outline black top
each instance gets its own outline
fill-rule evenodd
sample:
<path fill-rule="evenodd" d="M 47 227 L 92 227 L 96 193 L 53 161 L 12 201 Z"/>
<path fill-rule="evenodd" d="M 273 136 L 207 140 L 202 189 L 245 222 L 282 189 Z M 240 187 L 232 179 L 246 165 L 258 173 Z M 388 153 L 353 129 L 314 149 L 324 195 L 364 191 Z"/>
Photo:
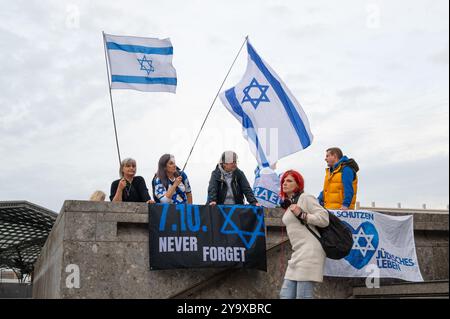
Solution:
<path fill-rule="evenodd" d="M 133 179 L 131 184 L 127 184 L 125 188 L 122 193 L 122 202 L 146 202 L 151 199 L 145 181 L 143 177 L 139 176 L 135 176 Z M 112 201 L 116 193 L 120 179 L 115 181 L 111 185 L 110 200 Z"/>
<path fill-rule="evenodd" d="M 244 204 L 244 194 L 249 204 L 254 205 L 258 202 L 254 196 L 253 191 L 244 173 L 240 169 L 236 168 L 232 175 L 232 182 L 231 184 L 235 202 L 237 204 Z M 217 165 L 216 169 L 211 173 L 211 176 L 208 189 L 208 204 L 213 201 L 220 205 L 224 203 L 226 197 L 228 186 L 222 173 Z"/>

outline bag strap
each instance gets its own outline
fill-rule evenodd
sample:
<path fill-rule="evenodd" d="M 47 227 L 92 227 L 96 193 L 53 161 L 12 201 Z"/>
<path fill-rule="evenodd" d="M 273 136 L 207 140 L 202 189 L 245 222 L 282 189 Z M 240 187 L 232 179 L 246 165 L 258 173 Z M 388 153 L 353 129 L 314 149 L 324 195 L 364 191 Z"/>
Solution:
<path fill-rule="evenodd" d="M 320 241 L 318 242 L 321 242 L 321 238 L 309 227 L 309 225 L 302 220 L 299 219 L 304 226 L 305 224 L 305 226 L 314 236 L 315 237 Z M 330 217 L 331 213 L 328 209 L 324 208 L 327 212 Z"/>
<path fill-rule="evenodd" d="M 311 229 L 307 223 L 306 223 L 301 219 L 294 214 L 295 217 L 300 221 L 302 225 L 304 225 L 319 242 L 321 242 L 321 240 L 319 236 Z M 293 203 L 297 204 L 300 197 L 303 192 L 301 192 L 295 196 Z M 299 205 L 297 205 L 300 209 L 302 213 L 302 211 Z"/>
<path fill-rule="evenodd" d="M 311 233 L 318 241 L 319 239 L 319 242 L 321 242 L 321 238 L 309 227 L 309 225 L 302 220 L 297 217 L 300 221 Z"/>
<path fill-rule="evenodd" d="M 311 234 L 319 240 L 319 242 L 321 242 L 321 238 L 311 229 L 307 223 L 306 223 L 301 219 L 296 216 L 300 221 L 311 233 Z M 323 207 L 327 212 L 330 217 L 331 213 L 331 212 L 327 209 L 324 207 Z"/>

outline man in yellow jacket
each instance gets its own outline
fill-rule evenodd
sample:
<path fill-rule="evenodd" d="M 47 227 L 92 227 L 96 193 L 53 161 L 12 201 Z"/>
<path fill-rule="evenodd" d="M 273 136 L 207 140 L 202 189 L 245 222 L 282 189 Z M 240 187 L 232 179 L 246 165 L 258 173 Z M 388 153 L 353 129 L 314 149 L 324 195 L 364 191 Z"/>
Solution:
<path fill-rule="evenodd" d="M 344 156 L 342 150 L 336 147 L 327 149 L 325 161 L 326 161 L 328 166 L 325 177 L 323 190 L 319 195 L 318 199 L 321 205 L 328 209 L 337 210 L 355 209 L 358 179 L 356 174 L 359 169 L 358 165 L 354 160 Z"/>

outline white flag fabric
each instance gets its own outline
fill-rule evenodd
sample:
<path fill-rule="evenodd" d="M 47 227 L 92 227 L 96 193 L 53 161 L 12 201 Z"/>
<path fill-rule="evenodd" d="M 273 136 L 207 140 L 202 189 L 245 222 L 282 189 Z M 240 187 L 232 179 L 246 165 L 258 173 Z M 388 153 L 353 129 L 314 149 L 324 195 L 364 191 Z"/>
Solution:
<path fill-rule="evenodd" d="M 105 34 L 106 46 L 111 73 L 111 89 L 131 89 L 149 92 L 176 92 L 177 78 L 175 69 L 172 64 L 173 52 L 173 48 L 170 39 L 162 39 L 138 37 L 126 36 L 118 36 Z"/>
<path fill-rule="evenodd" d="M 413 216 L 391 216 L 371 211 L 330 211 L 334 214 L 350 228 L 352 232 L 354 242 L 353 247 L 349 255 L 343 259 L 337 260 L 326 259 L 324 275 L 336 277 L 361 277 L 384 278 L 396 278 L 408 281 L 419 282 L 423 280 L 418 263 L 415 245 L 413 227 Z"/>
<path fill-rule="evenodd" d="M 263 168 L 257 167 L 255 171 L 255 180 L 253 190 L 256 199 L 263 207 L 272 208 L 279 206 L 280 202 L 280 196 L 279 198 L 280 188 L 280 178 L 274 170 L 268 167 Z"/>
<path fill-rule="evenodd" d="M 273 164 L 279 159 L 304 149 L 310 145 L 313 139 L 308 120 L 301 106 L 283 82 L 264 60 L 259 56 L 251 44 L 247 40 L 248 62 L 246 71 L 240 82 L 235 86 L 221 93 L 220 97 L 223 104 L 242 125 L 244 137 L 248 140 L 251 149 L 261 167 L 268 167 Z"/>

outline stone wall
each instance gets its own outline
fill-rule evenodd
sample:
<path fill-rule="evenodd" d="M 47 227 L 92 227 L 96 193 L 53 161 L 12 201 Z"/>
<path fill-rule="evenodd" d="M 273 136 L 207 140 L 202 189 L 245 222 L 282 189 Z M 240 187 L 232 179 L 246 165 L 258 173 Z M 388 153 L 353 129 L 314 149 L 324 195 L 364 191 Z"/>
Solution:
<path fill-rule="evenodd" d="M 268 251 L 267 256 L 268 269 L 267 273 L 253 270 L 237 269 L 202 269 L 149 271 L 148 240 L 148 213 L 146 204 L 75 201 L 66 201 L 57 219 L 50 235 L 35 266 L 33 289 L 33 298 L 277 298 L 288 259 L 291 253 L 289 242 L 279 244 L 287 239 L 285 231 L 280 219 L 282 212 L 278 210 L 266 210 L 267 240 Z M 414 222 L 417 251 L 420 266 L 425 280 L 448 279 L 448 213 L 418 213 L 411 212 L 414 216 Z M 321 298 L 347 298 L 352 296 L 354 286 L 363 285 L 365 279 L 326 278 L 324 282 L 316 287 L 315 294 Z M 80 278 L 80 288 L 73 287 L 72 277 L 74 264 L 79 268 Z M 381 280 L 382 284 L 396 281 L 390 280 Z M 402 214 L 396 211 L 389 214 Z"/>
<path fill-rule="evenodd" d="M 32 297 L 32 285 L 27 283 L 9 283 L 1 282 L 0 285 L 0 299 L 9 298 L 14 298 L 27 299 Z"/>

